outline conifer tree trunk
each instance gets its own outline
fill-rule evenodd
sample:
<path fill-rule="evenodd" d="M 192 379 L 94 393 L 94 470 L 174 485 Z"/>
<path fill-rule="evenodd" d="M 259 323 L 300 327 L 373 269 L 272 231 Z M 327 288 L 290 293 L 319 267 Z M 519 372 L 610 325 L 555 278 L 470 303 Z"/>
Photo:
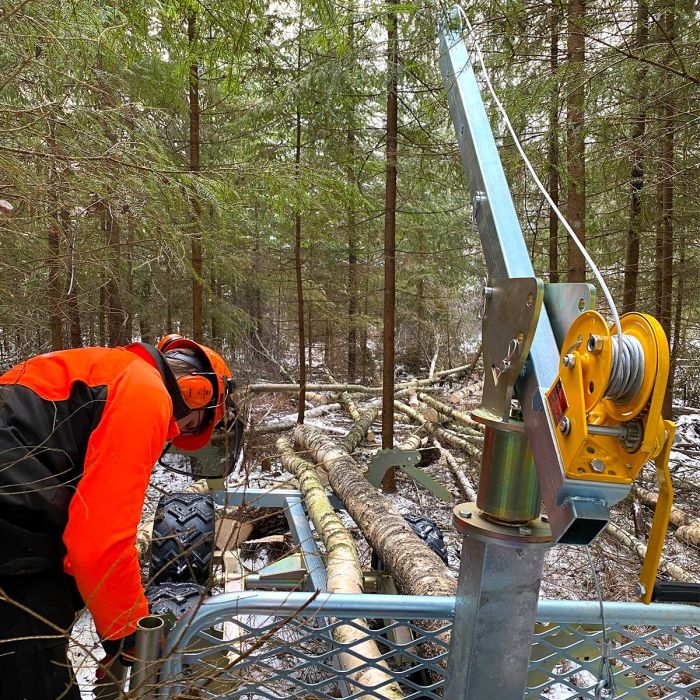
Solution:
<path fill-rule="evenodd" d="M 675 148 L 676 109 L 674 91 L 674 82 L 670 73 L 666 73 L 664 90 L 662 100 L 662 132 L 661 139 L 660 172 L 661 181 L 660 186 L 661 238 L 659 248 L 661 259 L 656 261 L 661 270 L 660 301 L 660 315 L 659 320 L 670 342 L 671 336 L 673 268 L 673 257 L 674 251 L 673 240 L 674 214 Z M 665 39 L 669 45 L 666 61 L 670 64 L 675 61 L 673 44 L 676 38 L 675 13 L 675 0 L 667 0 L 662 22 Z M 663 410 L 664 418 L 671 419 L 673 384 L 673 376 L 669 373 Z"/>
<path fill-rule="evenodd" d="M 102 208 L 102 225 L 110 262 L 110 267 L 105 287 L 107 314 L 107 342 L 112 347 L 124 345 L 126 341 L 125 332 L 125 312 L 123 308 L 119 284 L 119 272 L 121 265 L 121 240 L 120 225 L 113 213 L 109 201 Z"/>
<path fill-rule="evenodd" d="M 354 104 L 351 104 L 348 116 L 347 138 L 348 154 L 347 182 L 350 188 L 350 201 L 347 212 L 348 260 L 348 320 L 347 349 L 347 382 L 352 383 L 356 380 L 357 370 L 357 322 L 358 300 L 357 259 L 357 228 L 354 198 L 356 188 L 355 173 L 355 157 L 356 145 Z M 348 43 L 351 60 L 354 60 L 355 43 L 354 38 L 354 5 L 351 1 L 349 14 L 348 35 Z"/>
<path fill-rule="evenodd" d="M 387 93 L 386 162 L 384 249 L 383 370 L 382 439 L 382 448 L 387 449 L 393 448 L 393 432 L 394 410 L 393 402 L 394 384 L 394 339 L 395 317 L 395 241 L 397 162 L 397 129 L 398 125 L 397 92 L 398 35 L 397 0 L 387 0 L 386 4 L 388 19 Z M 396 490 L 394 470 L 392 468 L 387 471 L 382 484 L 385 491 L 390 493 Z"/>
<path fill-rule="evenodd" d="M 585 77 L 585 46 L 583 26 L 585 15 L 585 0 L 569 0 L 568 9 L 568 21 L 567 48 L 569 68 L 569 79 L 567 95 L 567 166 L 568 180 L 567 203 L 567 219 L 581 242 L 585 246 L 586 186 L 584 117 Z M 585 282 L 585 262 L 583 256 L 571 239 L 568 238 L 568 282 Z"/>
<path fill-rule="evenodd" d="M 626 242 L 626 252 L 623 291 L 623 303 L 622 312 L 627 313 L 635 310 L 638 286 L 642 205 L 642 195 L 644 183 L 645 144 L 646 118 L 647 64 L 640 63 L 637 75 L 637 85 L 638 105 L 632 128 L 631 139 L 633 146 L 633 162 L 630 177 L 630 214 Z M 645 0 L 638 1 L 635 48 L 638 53 L 643 51 L 648 42 L 649 22 L 648 8 Z"/>
<path fill-rule="evenodd" d="M 47 234 L 48 248 L 48 285 L 49 319 L 52 352 L 64 349 L 61 304 L 62 290 L 60 246 L 61 231 L 59 219 L 58 185 L 57 160 L 53 157 L 49 159 L 47 196 L 48 230 Z M 56 155 L 55 121 L 50 118 L 47 123 L 48 130 L 47 141 L 52 156 Z"/>
<path fill-rule="evenodd" d="M 203 277 L 203 261 L 201 223 L 201 208 L 195 187 L 192 197 L 192 229 L 191 250 L 193 275 L 192 280 L 192 338 L 199 343 L 203 340 L 203 318 L 204 300 Z M 199 76 L 199 65 L 193 60 L 189 68 L 189 155 L 190 159 L 189 168 L 195 178 L 200 170 L 200 146 L 201 142 L 200 125 Z M 196 16 L 194 12 L 190 12 L 187 17 L 188 46 L 193 50 L 196 39 Z"/>
<path fill-rule="evenodd" d="M 300 425 L 304 422 L 306 383 L 305 338 L 304 326 L 305 322 L 304 313 L 304 303 L 301 246 L 302 225 L 299 204 L 295 212 L 295 263 L 297 304 L 299 375 L 299 400 L 297 421 Z M 301 116 L 299 98 L 297 97 L 295 120 L 295 175 L 298 187 L 300 178 L 301 140 Z M 300 2 L 299 13 L 299 24 L 297 62 L 297 80 L 301 75 L 301 38 L 303 6 Z"/>
<path fill-rule="evenodd" d="M 553 0 L 549 13 L 550 27 L 550 70 L 555 87 L 551 100 L 549 114 L 548 155 L 548 192 L 553 202 L 559 207 L 559 84 L 557 75 L 559 59 L 559 29 L 560 7 L 558 0 Z M 549 282 L 554 283 L 559 282 L 558 259 L 558 231 L 559 221 L 554 209 L 550 207 L 549 214 Z"/>
<path fill-rule="evenodd" d="M 75 349 L 83 346 L 80 314 L 78 300 L 75 258 L 75 242 L 70 218 L 70 214 L 67 208 L 63 207 L 60 213 L 61 227 L 68 249 L 69 273 L 68 288 L 66 292 L 67 311 L 68 315 L 69 323 L 70 347 Z"/>

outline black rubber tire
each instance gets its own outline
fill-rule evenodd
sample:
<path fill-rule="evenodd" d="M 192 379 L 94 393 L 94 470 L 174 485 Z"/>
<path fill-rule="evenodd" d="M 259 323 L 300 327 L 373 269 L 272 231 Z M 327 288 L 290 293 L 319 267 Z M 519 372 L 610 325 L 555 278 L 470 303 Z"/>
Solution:
<path fill-rule="evenodd" d="M 148 600 L 150 613 L 156 615 L 172 616 L 177 620 L 201 601 L 204 596 L 205 590 L 203 586 L 192 583 L 164 583 L 148 587 L 146 591 L 146 596 Z"/>
<path fill-rule="evenodd" d="M 419 537 L 440 557 L 446 565 L 448 562 L 448 552 L 441 531 L 437 525 L 432 519 L 422 516 L 404 516 L 405 520 Z"/>
<path fill-rule="evenodd" d="M 209 579 L 213 552 L 215 517 L 213 499 L 209 495 L 190 493 L 177 493 L 163 496 L 158 503 L 154 525 L 150 564 L 150 580 L 152 584 L 166 582 L 190 582 L 206 585 Z"/>

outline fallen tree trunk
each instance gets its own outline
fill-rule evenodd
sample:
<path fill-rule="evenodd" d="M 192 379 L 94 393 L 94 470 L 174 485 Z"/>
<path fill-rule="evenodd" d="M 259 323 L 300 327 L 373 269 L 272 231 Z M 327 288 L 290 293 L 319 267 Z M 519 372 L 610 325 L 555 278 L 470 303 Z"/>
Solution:
<path fill-rule="evenodd" d="M 449 451 L 443 448 L 437 439 L 433 439 L 433 444 L 439 449 L 455 479 L 460 489 L 469 502 L 476 502 L 477 498 L 477 493 L 474 487 L 465 472 L 461 469 L 457 460 Z"/>
<path fill-rule="evenodd" d="M 628 532 L 609 522 L 605 531 L 638 556 L 641 561 L 646 556 L 647 546 Z M 695 582 L 696 578 L 691 574 L 677 565 L 670 562 L 662 557 L 660 561 L 659 570 L 667 574 L 676 581 Z"/>
<path fill-rule="evenodd" d="M 284 416 L 274 421 L 254 427 L 252 431 L 256 436 L 285 431 L 293 428 L 297 421 L 297 414 Z M 331 404 L 324 404 L 305 411 L 305 418 L 312 418 L 324 415 L 329 412 L 340 409 L 341 403 L 333 403 Z"/>
<path fill-rule="evenodd" d="M 321 432 L 300 424 L 294 431 L 295 443 L 301 447 L 327 470 L 331 486 L 361 530 L 363 534 L 391 574 L 398 589 L 403 593 L 417 595 L 456 595 L 456 581 L 440 558 L 417 537 L 395 506 L 366 481 L 355 462 L 345 451 L 334 444 Z"/>
<path fill-rule="evenodd" d="M 484 438 L 470 437 L 462 438 L 452 434 L 424 418 L 421 414 L 399 401 L 395 401 L 394 404 L 397 409 L 405 414 L 418 423 L 428 432 L 450 444 L 462 450 L 476 459 L 480 459 L 481 455 L 481 449 L 467 440 L 470 440 L 478 444 Z"/>
<path fill-rule="evenodd" d="M 677 528 L 674 534 L 675 538 L 684 543 L 696 546 L 700 545 L 700 520 L 693 517 L 684 511 L 674 506 L 671 510 L 669 520 L 672 525 Z M 633 491 L 638 500 L 649 508 L 655 509 L 659 495 L 635 485 Z"/>
<path fill-rule="evenodd" d="M 476 422 L 466 413 L 455 409 L 422 392 L 418 392 L 417 397 L 421 402 L 467 427 L 471 428 L 476 432 L 482 432 L 482 426 Z"/>
<path fill-rule="evenodd" d="M 383 392 L 383 387 L 373 387 L 354 384 L 344 384 L 335 383 L 331 384 L 305 384 L 307 391 L 321 391 L 340 392 L 361 393 L 379 395 Z M 437 372 L 433 377 L 395 384 L 395 391 L 430 385 L 438 382 L 442 379 L 473 369 L 473 365 L 471 364 Z M 300 390 L 299 384 L 285 384 L 259 383 L 248 385 L 247 390 L 254 393 L 267 392 L 290 392 L 295 393 Z"/>
<path fill-rule="evenodd" d="M 283 466 L 297 478 L 309 516 L 326 550 L 326 565 L 328 592 L 363 594 L 363 574 L 355 542 L 332 507 L 314 466 L 294 453 L 291 443 L 285 438 L 279 438 L 277 444 Z M 352 653 L 339 653 L 341 667 L 350 673 L 349 679 L 358 683 L 357 689 L 371 688 L 371 696 L 394 699 L 403 697 L 400 687 L 387 672 L 386 662 L 377 661 L 382 655 L 375 641 L 367 638 L 367 624 L 365 620 L 357 619 L 350 624 L 340 625 L 333 630 L 333 638 L 341 644 L 350 646 Z M 366 660 L 376 662 L 371 666 L 366 666 Z"/>
<path fill-rule="evenodd" d="M 366 408 L 363 412 L 358 414 L 354 424 L 352 428 L 338 444 L 339 447 L 349 453 L 353 452 L 366 435 L 377 416 L 378 412 L 378 407 L 375 403 Z"/>

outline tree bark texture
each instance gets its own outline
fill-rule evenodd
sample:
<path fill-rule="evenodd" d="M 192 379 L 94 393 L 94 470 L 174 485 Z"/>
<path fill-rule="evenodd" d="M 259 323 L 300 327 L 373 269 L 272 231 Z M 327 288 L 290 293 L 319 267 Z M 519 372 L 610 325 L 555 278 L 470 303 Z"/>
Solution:
<path fill-rule="evenodd" d="M 690 545 L 696 546 L 700 545 L 700 521 L 682 510 L 674 506 L 672 507 L 669 519 L 670 524 L 677 528 L 674 534 L 675 538 L 680 541 Z M 639 501 L 649 508 L 655 509 L 658 498 L 657 494 L 635 485 L 633 489 L 635 495 Z"/>
<path fill-rule="evenodd" d="M 394 356 L 395 306 L 395 236 L 396 214 L 398 106 L 397 91 L 398 51 L 398 29 L 397 0 L 387 0 L 386 4 L 388 24 L 387 87 L 386 166 L 384 240 L 384 299 L 383 322 L 383 395 L 384 399 L 382 407 L 382 448 L 387 449 L 393 448 L 393 434 L 394 412 L 393 404 L 395 360 Z M 384 491 L 393 493 L 396 489 L 394 469 L 390 468 L 385 474 L 383 485 Z"/>
<path fill-rule="evenodd" d="M 60 243 L 61 235 L 58 194 L 59 190 L 57 166 L 59 161 L 55 158 L 50 158 L 48 169 L 47 203 L 48 225 L 47 237 L 48 247 L 48 291 L 49 321 L 52 351 L 62 350 L 64 346 L 61 301 L 62 291 Z M 55 129 L 55 120 L 50 118 L 47 122 L 48 131 L 47 140 L 50 153 L 55 156 L 57 152 Z"/>
<path fill-rule="evenodd" d="M 549 111 L 548 138 L 548 184 L 547 188 L 552 201 L 559 207 L 559 81 L 558 77 L 559 51 L 559 25 L 561 10 L 558 0 L 553 0 L 549 11 L 550 31 L 550 71 L 554 86 L 554 93 L 551 99 Z M 558 253 L 558 231 L 559 221 L 554 209 L 550 206 L 549 213 L 549 283 L 559 282 Z"/>
<path fill-rule="evenodd" d="M 413 409 L 399 401 L 395 401 L 395 408 L 407 415 L 413 420 L 421 425 L 426 431 L 465 452 L 475 459 L 480 460 L 481 456 L 483 442 L 483 438 L 479 436 L 467 437 L 463 438 L 450 433 L 444 429 L 430 421 Z"/>
<path fill-rule="evenodd" d="M 326 550 L 326 567 L 328 592 L 362 594 L 364 581 L 362 569 L 354 540 L 332 507 L 322 483 L 319 479 L 314 465 L 295 454 L 291 444 L 286 438 L 279 438 L 277 444 L 283 466 L 297 479 L 309 517 Z M 367 624 L 365 620 L 355 619 L 352 625 L 340 625 L 334 629 L 333 636 L 339 643 L 352 645 L 352 653 L 340 653 L 340 662 L 343 669 L 351 672 L 351 678 L 358 683 L 356 689 L 370 688 L 382 698 L 403 698 L 399 685 L 391 680 L 391 676 L 381 668 L 387 669 L 386 662 L 376 661 L 382 655 L 376 643 L 367 637 Z M 376 664 L 354 671 L 358 666 L 365 666 L 365 660 L 374 660 Z"/>
<path fill-rule="evenodd" d="M 605 531 L 615 538 L 617 541 L 637 555 L 642 561 L 646 554 L 647 546 L 632 535 L 626 531 L 609 522 Z M 680 581 L 695 582 L 695 576 L 685 570 L 677 565 L 670 562 L 662 557 L 659 566 L 659 570 L 667 574 L 675 580 Z"/>
<path fill-rule="evenodd" d="M 481 425 L 473 420 L 470 415 L 445 404 L 422 392 L 418 392 L 417 397 L 421 402 L 441 413 L 451 418 L 459 423 L 472 429 L 475 434 L 481 433 L 482 429 Z"/>
<path fill-rule="evenodd" d="M 302 271 L 301 238 L 302 232 L 301 214 L 297 204 L 294 221 L 295 239 L 294 251 L 295 255 L 296 290 L 297 300 L 299 385 L 298 414 L 297 422 L 301 425 L 304 421 L 306 382 L 306 366 L 305 355 L 306 347 L 304 326 L 305 322 L 304 313 L 304 297 Z M 295 176 L 298 187 L 300 178 L 301 140 L 301 116 L 299 102 L 297 98 L 295 121 Z M 297 50 L 297 75 L 299 78 L 301 71 L 301 40 L 302 6 L 300 3 L 299 12 L 299 34 Z M 308 332 L 311 333 L 310 323 Z"/>
<path fill-rule="evenodd" d="M 632 128 L 631 139 L 633 147 L 632 156 L 633 161 L 630 177 L 630 213 L 627 233 L 625 267 L 623 286 L 623 313 L 635 311 L 639 273 L 640 237 L 642 223 L 642 196 L 644 184 L 645 149 L 644 139 L 646 128 L 646 101 L 648 65 L 641 63 L 637 72 L 637 85 L 638 105 Z M 648 42 L 649 28 L 649 14 L 646 0 L 638 0 L 635 46 L 637 53 L 643 52 Z"/>
<path fill-rule="evenodd" d="M 416 535 L 393 504 L 376 491 L 361 474 L 358 466 L 346 452 L 328 440 L 324 434 L 306 426 L 297 426 L 294 432 L 295 444 L 307 451 L 328 472 L 330 484 L 340 499 L 392 576 L 398 589 L 404 594 L 421 595 L 454 595 L 456 591 L 456 581 L 445 564 Z"/>
<path fill-rule="evenodd" d="M 568 183 L 566 216 L 572 228 L 581 242 L 585 247 L 586 185 L 584 116 L 585 80 L 585 44 L 583 23 L 585 18 L 585 0 L 569 0 L 568 8 L 567 37 L 568 66 L 569 80 L 567 94 L 567 165 Z M 585 282 L 585 262 L 583 256 L 569 236 L 568 241 L 568 282 Z"/>
<path fill-rule="evenodd" d="M 192 196 L 192 234 L 191 245 L 192 267 L 192 336 L 195 341 L 202 342 L 204 331 L 204 320 L 203 256 L 201 226 L 201 208 L 195 186 Z M 199 67 L 198 63 L 193 60 L 189 67 L 189 168 L 195 178 L 198 174 L 201 166 L 200 157 L 201 136 L 200 131 Z M 187 17 L 188 48 L 193 52 L 197 37 L 196 16 L 195 12 L 190 12 Z"/>

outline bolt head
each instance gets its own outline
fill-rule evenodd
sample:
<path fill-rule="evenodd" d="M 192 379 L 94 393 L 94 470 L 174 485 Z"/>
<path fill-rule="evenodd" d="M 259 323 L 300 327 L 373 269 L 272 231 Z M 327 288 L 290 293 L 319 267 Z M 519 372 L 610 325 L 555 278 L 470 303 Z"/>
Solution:
<path fill-rule="evenodd" d="M 460 508 L 458 512 L 458 515 L 462 518 L 466 519 L 470 519 L 472 516 L 472 512 L 466 508 Z"/>
<path fill-rule="evenodd" d="M 483 289 L 483 296 L 486 298 L 491 298 L 493 295 L 493 288 L 491 287 L 485 286 Z"/>
<path fill-rule="evenodd" d="M 524 526 L 520 526 L 519 529 L 519 534 L 524 536 L 528 536 L 532 534 L 532 532 L 531 528 Z"/>
<path fill-rule="evenodd" d="M 603 473 L 605 469 L 605 463 L 599 459 L 591 459 L 590 466 L 593 471 L 597 473 Z"/>
<path fill-rule="evenodd" d="M 587 350 L 592 353 L 600 353 L 603 348 L 603 338 L 600 336 L 595 334 L 591 334 L 588 339 L 587 344 Z"/>
<path fill-rule="evenodd" d="M 576 362 L 576 358 L 574 354 L 568 354 L 564 356 L 563 362 L 564 366 L 568 368 L 572 368 L 574 367 Z"/>
<path fill-rule="evenodd" d="M 565 417 L 560 420 L 559 427 L 560 432 L 564 435 L 568 435 L 571 430 L 571 420 L 567 417 Z"/>

